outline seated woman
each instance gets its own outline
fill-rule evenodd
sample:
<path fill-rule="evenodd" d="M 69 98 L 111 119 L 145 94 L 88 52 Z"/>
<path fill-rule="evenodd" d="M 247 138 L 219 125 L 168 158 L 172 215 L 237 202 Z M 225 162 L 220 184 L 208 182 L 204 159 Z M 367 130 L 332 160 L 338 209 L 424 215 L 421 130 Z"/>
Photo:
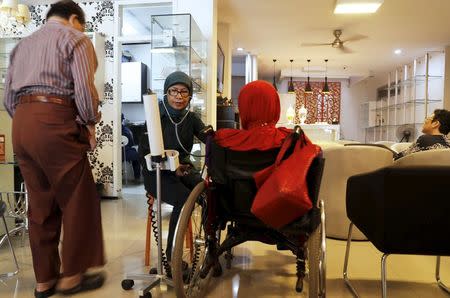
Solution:
<path fill-rule="evenodd" d="M 418 138 L 411 146 L 397 155 L 396 159 L 400 158 L 412 153 L 426 150 L 437 149 L 441 149 L 450 148 L 450 141 L 447 137 L 447 135 L 450 131 L 450 111 L 443 109 L 436 109 L 433 114 L 425 119 L 422 129 L 423 135 Z"/>
<path fill-rule="evenodd" d="M 193 87 L 191 78 L 182 72 L 178 71 L 169 75 L 166 79 L 164 85 L 164 100 L 159 104 L 163 139 L 165 148 L 179 151 L 179 159 L 180 165 L 176 172 L 166 171 L 161 171 L 161 190 L 162 196 L 161 200 L 173 206 L 172 214 L 170 218 L 167 244 L 166 251 L 168 261 L 171 260 L 172 247 L 175 230 L 181 210 L 191 191 L 202 180 L 199 173 L 193 169 L 193 165 L 190 161 L 190 152 L 193 146 L 194 135 L 203 142 L 205 142 L 205 136 L 200 133 L 205 126 L 197 114 L 189 111 L 188 108 L 193 92 Z M 156 196 L 156 175 L 155 171 L 148 171 L 144 157 L 150 152 L 147 134 L 141 140 L 139 146 L 139 153 L 143 169 L 144 185 L 147 192 L 153 196 Z"/>
<path fill-rule="evenodd" d="M 221 129 L 216 132 L 215 139 L 216 143 L 221 146 L 232 150 L 239 151 L 259 150 L 263 151 L 275 148 L 281 147 L 283 140 L 293 131 L 284 127 L 276 128 L 275 126 L 279 119 L 280 115 L 280 102 L 278 94 L 274 87 L 270 83 L 260 80 L 249 83 L 240 90 L 238 100 L 238 104 L 242 130 L 236 129 Z"/>
<path fill-rule="evenodd" d="M 135 182 L 139 182 L 141 174 L 141 172 L 139 158 L 137 150 L 132 146 L 136 146 L 134 139 L 132 131 L 125 124 L 125 119 L 123 113 L 122 114 L 122 136 L 124 136 L 128 139 L 128 143 L 125 146 L 122 156 L 124 155 L 126 162 L 130 161 L 132 164 Z"/>

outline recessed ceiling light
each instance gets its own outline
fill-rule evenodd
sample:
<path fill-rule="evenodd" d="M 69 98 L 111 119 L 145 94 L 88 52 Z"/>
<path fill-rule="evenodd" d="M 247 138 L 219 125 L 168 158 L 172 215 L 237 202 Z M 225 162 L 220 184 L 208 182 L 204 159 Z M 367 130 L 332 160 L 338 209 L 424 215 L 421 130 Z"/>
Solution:
<path fill-rule="evenodd" d="M 239 51 L 243 51 L 244 49 L 245 48 L 239 47 L 235 50 Z"/>
<path fill-rule="evenodd" d="M 402 50 L 400 49 L 396 49 L 394 52 L 395 54 L 400 55 L 402 52 Z"/>
<path fill-rule="evenodd" d="M 375 13 L 382 4 L 384 0 L 336 0 L 336 6 L 334 12 L 336 14 L 356 14 Z"/>

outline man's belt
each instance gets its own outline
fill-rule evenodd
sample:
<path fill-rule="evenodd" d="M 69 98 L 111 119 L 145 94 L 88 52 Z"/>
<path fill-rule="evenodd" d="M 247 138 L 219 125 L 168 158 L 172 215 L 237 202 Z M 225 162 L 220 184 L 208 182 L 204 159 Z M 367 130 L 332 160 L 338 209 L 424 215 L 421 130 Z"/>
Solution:
<path fill-rule="evenodd" d="M 49 103 L 58 104 L 70 107 L 74 107 L 74 103 L 73 100 L 70 100 L 63 97 L 60 97 L 48 95 L 23 95 L 19 97 L 19 102 L 20 104 L 29 103 L 41 102 L 42 103 Z"/>

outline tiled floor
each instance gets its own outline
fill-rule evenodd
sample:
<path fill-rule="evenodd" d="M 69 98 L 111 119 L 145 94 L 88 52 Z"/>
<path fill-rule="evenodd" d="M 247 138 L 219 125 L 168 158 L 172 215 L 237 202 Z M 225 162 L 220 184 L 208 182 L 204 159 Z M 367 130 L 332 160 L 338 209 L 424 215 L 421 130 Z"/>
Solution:
<path fill-rule="evenodd" d="M 108 263 L 104 269 L 108 276 L 107 282 L 102 289 L 93 292 L 77 295 L 81 298 L 93 297 L 97 298 L 138 297 L 137 290 L 123 291 L 120 284 L 126 272 L 145 272 L 149 270 L 143 266 L 145 238 L 146 204 L 142 186 L 125 187 L 124 200 L 102 201 L 103 223 Z M 225 270 L 223 276 L 213 282 L 209 291 L 209 297 L 298 297 L 294 289 L 295 277 L 294 257 L 288 253 L 276 251 L 272 247 L 251 241 L 234 249 L 235 256 L 231 270 Z M 388 258 L 388 297 L 450 297 L 439 289 L 434 281 L 435 258 L 419 256 L 399 256 L 395 255 Z M 350 264 L 350 276 L 362 297 L 380 297 L 380 254 L 371 244 L 364 242 L 357 242 L 352 245 Z M 28 244 L 21 248 L 19 238 L 14 241 L 21 269 L 19 276 L 0 282 L 0 298 L 33 298 L 34 278 Z M 353 297 L 343 284 L 342 271 L 345 248 L 345 241 L 327 240 L 327 297 Z M 8 247 L 4 245 L 0 250 L 0 272 L 12 268 Z M 441 277 L 450 284 L 450 258 L 443 258 Z M 153 297 L 174 297 L 174 291 L 165 287 L 153 291 Z M 164 206 L 163 215 L 166 225 L 170 207 Z M 299 296 L 307 297 L 307 286 L 304 294 Z M 152 261 L 155 262 L 156 256 L 152 256 Z M 141 285 L 136 283 L 135 290 Z"/>

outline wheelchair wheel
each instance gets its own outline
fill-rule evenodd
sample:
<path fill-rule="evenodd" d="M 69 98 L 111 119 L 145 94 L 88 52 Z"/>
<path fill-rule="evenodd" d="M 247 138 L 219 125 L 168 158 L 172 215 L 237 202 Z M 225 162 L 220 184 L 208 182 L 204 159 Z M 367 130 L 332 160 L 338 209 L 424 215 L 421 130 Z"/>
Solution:
<path fill-rule="evenodd" d="M 310 236 L 307 243 L 308 251 L 308 257 L 309 273 L 308 275 L 309 293 L 308 297 L 310 298 L 325 297 L 326 267 L 326 258 L 325 217 L 323 201 L 320 201 L 321 220 L 320 224 Z"/>
<path fill-rule="evenodd" d="M 205 190 L 205 185 L 202 181 L 193 189 L 186 202 L 181 212 L 177 227 L 174 243 L 174 247 L 172 255 L 172 276 L 177 297 L 201 297 L 203 291 L 209 280 L 210 273 L 206 278 L 202 279 L 199 274 L 204 263 L 207 250 L 205 231 L 203 225 L 203 220 L 206 215 L 207 210 L 205 201 L 198 199 Z"/>

